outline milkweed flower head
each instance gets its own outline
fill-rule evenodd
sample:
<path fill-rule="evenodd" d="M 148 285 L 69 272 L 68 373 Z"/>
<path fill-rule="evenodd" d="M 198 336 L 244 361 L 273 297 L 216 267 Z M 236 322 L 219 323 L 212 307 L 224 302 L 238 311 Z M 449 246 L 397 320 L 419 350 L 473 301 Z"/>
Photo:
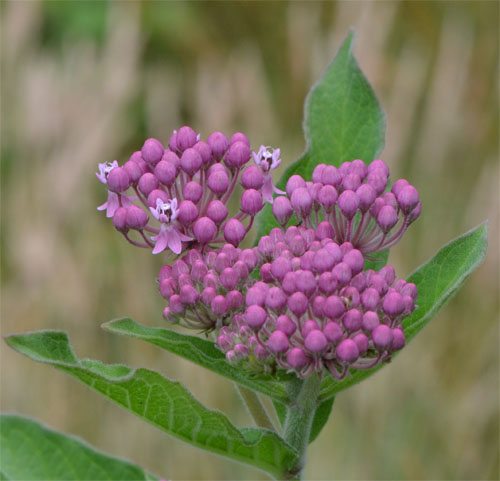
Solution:
<path fill-rule="evenodd" d="M 212 132 L 204 142 L 192 128 L 186 126 L 174 131 L 166 148 L 159 140 L 151 138 L 145 141 L 141 150 L 133 153 L 129 160 L 121 167 L 117 161 L 99 164 L 97 178 L 108 187 L 108 201 L 97 209 L 106 211 L 107 217 L 113 218 L 113 223 L 129 242 L 140 247 L 151 248 L 155 255 L 166 250 L 178 255 L 189 247 L 204 251 L 210 250 L 227 243 L 238 246 L 251 228 L 256 214 L 263 208 L 264 200 L 272 203 L 272 193 L 278 191 L 273 186 L 270 172 L 281 162 L 279 149 L 259 151 L 259 162 L 255 165 L 247 165 L 252 156 L 249 140 L 243 133 L 236 133 L 229 138 L 221 132 Z M 240 209 L 231 215 L 227 207 L 238 189 L 238 185 L 242 185 L 243 191 L 238 203 Z"/>
<path fill-rule="evenodd" d="M 417 286 L 397 278 L 391 266 L 365 270 L 365 261 L 370 255 L 394 245 L 421 213 L 418 191 L 403 178 L 390 185 L 388 166 L 379 159 L 368 165 L 358 159 L 337 167 L 321 164 L 314 169 L 311 180 L 292 174 L 283 192 L 274 186 L 271 174 L 281 163 L 281 151 L 264 145 L 252 152 L 248 138 L 240 132 L 229 138 L 220 132 L 211 133 L 205 141 L 190 127 L 183 127 L 173 132 L 166 148 L 157 139 L 150 139 L 121 167 L 117 161 L 99 164 L 96 176 L 108 189 L 108 200 L 98 209 L 106 211 L 116 229 L 134 245 L 151 248 L 154 255 L 167 250 L 179 256 L 175 261 L 162 267 L 157 278 L 159 292 L 166 302 L 162 315 L 167 321 L 214 335 L 215 344 L 224 354 L 228 362 L 256 372 L 272 373 L 281 369 L 304 378 L 316 372 L 342 379 L 353 369 L 367 369 L 386 361 L 406 344 L 402 320 L 414 311 L 417 298 Z M 239 247 L 265 203 L 269 203 L 279 226 L 260 238 L 254 248 Z M 236 198 L 239 209 L 230 216 L 227 204 Z"/>
<path fill-rule="evenodd" d="M 263 237 L 259 243 L 260 265 L 260 279 L 246 290 L 244 306 L 232 318 L 231 322 L 221 330 L 216 343 L 230 361 L 268 372 L 278 368 L 294 372 L 300 377 L 306 377 L 315 372 L 322 373 L 327 370 L 336 380 L 345 377 L 350 369 L 367 369 L 390 359 L 393 352 L 405 346 L 405 336 L 401 324 L 403 319 L 415 309 L 416 285 L 395 279 L 394 269 L 388 265 L 377 272 L 373 270 L 364 271 L 364 256 L 348 242 L 339 245 L 332 239 L 323 237 L 317 229 L 302 229 L 292 226 L 284 232 L 274 228 L 269 238 Z"/>

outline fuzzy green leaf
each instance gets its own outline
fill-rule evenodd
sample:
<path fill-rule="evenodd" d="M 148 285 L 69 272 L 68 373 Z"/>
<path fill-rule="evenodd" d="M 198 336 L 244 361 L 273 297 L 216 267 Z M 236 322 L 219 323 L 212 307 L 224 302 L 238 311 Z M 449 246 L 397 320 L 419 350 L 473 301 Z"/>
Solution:
<path fill-rule="evenodd" d="M 284 189 L 289 178 L 293 175 L 298 174 L 309 180 L 316 165 L 323 163 L 339 166 L 343 162 L 360 158 L 368 163 L 374 160 L 384 147 L 385 127 L 385 116 L 371 87 L 361 71 L 353 54 L 354 32 L 351 29 L 333 61 L 320 79 L 313 87 L 309 93 L 305 103 L 304 129 L 306 144 L 306 151 L 296 162 L 289 166 L 277 184 L 279 188 Z M 277 226 L 269 204 L 258 216 L 259 232 L 257 238 L 269 233 L 272 227 Z"/>
<path fill-rule="evenodd" d="M 77 359 L 70 346 L 67 334 L 60 331 L 42 331 L 8 336 L 5 340 L 12 348 L 34 360 L 48 364 L 66 372 L 119 405 L 174 437 L 206 450 L 253 466 L 277 477 L 281 476 L 295 460 L 297 453 L 276 434 L 267 430 L 250 428 L 238 429 L 220 412 L 209 410 L 200 403 L 178 382 L 169 380 L 155 371 L 144 369 L 134 369 L 121 365 L 107 365 L 98 361 Z"/>
<path fill-rule="evenodd" d="M 442 247 L 434 257 L 420 267 L 408 278 L 408 282 L 416 283 L 418 290 L 417 309 L 408 317 L 403 322 L 404 331 L 408 342 L 435 316 L 444 305 L 459 289 L 472 272 L 476 269 L 483 260 L 487 249 L 487 223 L 483 223 L 476 228 L 464 234 Z M 321 399 L 327 399 L 363 380 L 370 376 L 387 364 L 382 364 L 372 369 L 353 371 L 351 376 L 339 382 L 329 378 L 323 382 L 321 393 Z"/>
<path fill-rule="evenodd" d="M 142 468 L 124 460 L 103 454 L 80 439 L 57 432 L 31 419 L 16 415 L 2 414 L 0 418 L 1 462 L 1 479 L 10 480 L 56 480 L 95 481 L 99 480 L 114 481 L 121 481 L 156 480 L 157 478 L 144 472 Z"/>
<path fill-rule="evenodd" d="M 181 334 L 168 329 L 146 327 L 128 318 L 106 322 L 102 327 L 108 331 L 143 340 L 160 347 L 234 381 L 248 388 L 262 393 L 278 401 L 286 401 L 287 397 L 285 390 L 282 384 L 269 375 L 258 375 L 250 373 L 229 364 L 222 352 L 215 347 L 214 343 L 197 337 Z"/>

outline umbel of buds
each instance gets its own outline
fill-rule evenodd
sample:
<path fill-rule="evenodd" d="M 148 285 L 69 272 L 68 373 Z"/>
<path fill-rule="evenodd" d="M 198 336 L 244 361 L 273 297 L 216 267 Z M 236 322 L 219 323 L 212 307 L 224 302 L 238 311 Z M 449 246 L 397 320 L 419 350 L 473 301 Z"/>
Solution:
<path fill-rule="evenodd" d="M 349 242 L 364 254 L 374 253 L 391 247 L 398 242 L 410 224 L 420 216 L 421 208 L 418 191 L 404 179 L 397 180 L 387 192 L 389 168 L 382 160 L 375 160 L 368 166 L 360 159 L 345 163 L 338 168 L 331 165 L 320 164 L 313 170 L 312 181 L 307 181 L 298 175 L 291 176 L 286 186 L 286 197 L 278 198 L 273 206 L 273 213 L 280 224 L 285 227 L 293 214 L 307 228 L 319 227 L 319 235 L 323 238 L 331 238 L 338 243 Z"/>
<path fill-rule="evenodd" d="M 367 369 L 390 359 L 392 353 L 405 345 L 405 337 L 401 324 L 402 320 L 415 309 L 416 285 L 395 279 L 394 269 L 388 265 L 377 272 L 370 270 L 364 271 L 364 255 L 349 242 L 338 244 L 333 240 L 322 236 L 320 227 L 313 229 L 291 226 L 284 232 L 277 228 L 261 239 L 257 248 L 242 250 L 226 243 L 219 251 L 203 254 L 192 249 L 183 259 L 161 269 L 159 277 L 159 291 L 169 303 L 163 314 L 167 320 L 192 328 L 218 332 L 217 345 L 225 354 L 228 361 L 259 372 L 272 372 L 278 368 L 294 372 L 300 377 L 307 377 L 313 372 L 329 371 L 335 378 L 342 379 L 350 369 Z M 259 272 L 258 278 L 252 279 L 250 272 Z"/>
<path fill-rule="evenodd" d="M 270 171 L 280 165 L 279 151 L 262 145 L 258 153 L 253 152 L 255 165 L 247 165 L 252 155 L 249 139 L 243 133 L 236 133 L 229 139 L 221 132 L 214 132 L 203 142 L 191 127 L 185 126 L 174 132 L 166 149 L 158 139 L 147 139 L 141 150 L 134 153 L 123 166 L 119 166 L 117 161 L 99 164 L 98 179 L 108 187 L 108 201 L 97 209 L 106 211 L 108 217 L 112 217 L 115 228 L 122 233 L 129 242 L 137 246 L 153 249 L 153 254 L 157 254 L 167 249 L 177 255 L 189 246 L 204 252 L 224 243 L 238 246 L 252 226 L 255 216 L 263 207 L 264 201 L 273 202 L 272 192 L 280 192 L 273 185 Z M 239 183 L 244 189 L 238 202 L 239 210 L 231 216 L 228 210 L 228 204 Z M 138 233 L 135 239 L 130 236 L 130 230 Z"/>

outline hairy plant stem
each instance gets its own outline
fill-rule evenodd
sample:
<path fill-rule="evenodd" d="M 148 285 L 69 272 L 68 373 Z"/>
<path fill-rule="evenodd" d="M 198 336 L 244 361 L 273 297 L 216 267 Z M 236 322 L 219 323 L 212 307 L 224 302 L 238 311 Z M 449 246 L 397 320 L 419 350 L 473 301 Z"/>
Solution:
<path fill-rule="evenodd" d="M 261 402 L 257 394 L 253 391 L 235 383 L 234 384 L 235 388 L 241 397 L 248 410 L 250 414 L 254 420 L 257 426 L 271 430 L 275 432 L 275 428 L 265 408 Z"/>
<path fill-rule="evenodd" d="M 320 390 L 321 382 L 317 374 L 314 373 L 304 380 L 298 380 L 290 386 L 289 398 L 293 401 L 289 404 L 284 426 L 284 440 L 298 451 L 298 459 L 296 464 L 285 476 L 285 480 L 299 480 L 303 479 L 303 474 L 306 461 L 306 455 L 312 424 L 316 410 L 318 406 L 318 398 Z"/>

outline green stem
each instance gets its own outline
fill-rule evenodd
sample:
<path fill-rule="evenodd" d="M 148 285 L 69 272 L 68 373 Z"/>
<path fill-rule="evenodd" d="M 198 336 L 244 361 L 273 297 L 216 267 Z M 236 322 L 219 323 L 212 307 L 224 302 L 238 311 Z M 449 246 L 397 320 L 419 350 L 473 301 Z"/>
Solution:
<path fill-rule="evenodd" d="M 240 395 L 250 414 L 254 420 L 257 426 L 271 430 L 275 432 L 275 428 L 257 394 L 253 391 L 235 383 L 234 384 L 237 391 Z"/>
<path fill-rule="evenodd" d="M 303 381 L 299 381 L 293 385 L 290 391 L 290 398 L 292 402 L 288 407 L 284 428 L 284 438 L 286 442 L 296 449 L 298 456 L 296 464 L 289 470 L 284 479 L 297 480 L 301 480 L 302 478 L 306 461 L 306 455 L 312 424 L 316 410 L 318 406 L 318 398 L 320 390 L 321 382 L 316 372 Z"/>

